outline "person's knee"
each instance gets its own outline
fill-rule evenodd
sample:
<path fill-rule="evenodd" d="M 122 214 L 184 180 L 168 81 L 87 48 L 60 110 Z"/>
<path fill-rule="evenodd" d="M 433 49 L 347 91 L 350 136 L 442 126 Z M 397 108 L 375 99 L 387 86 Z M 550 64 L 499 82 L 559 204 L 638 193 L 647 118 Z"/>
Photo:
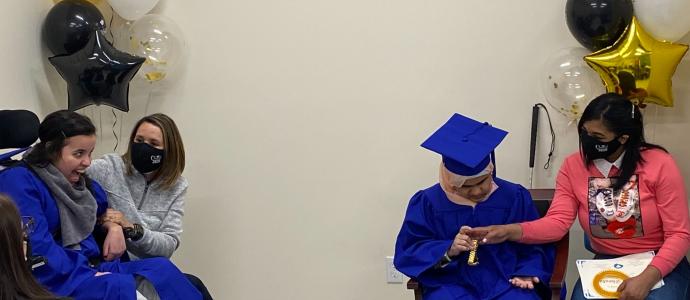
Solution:
<path fill-rule="evenodd" d="M 687 296 L 687 284 L 670 285 L 670 284 L 657 289 L 651 290 L 645 300 L 656 300 L 677 299 L 688 299 Z"/>

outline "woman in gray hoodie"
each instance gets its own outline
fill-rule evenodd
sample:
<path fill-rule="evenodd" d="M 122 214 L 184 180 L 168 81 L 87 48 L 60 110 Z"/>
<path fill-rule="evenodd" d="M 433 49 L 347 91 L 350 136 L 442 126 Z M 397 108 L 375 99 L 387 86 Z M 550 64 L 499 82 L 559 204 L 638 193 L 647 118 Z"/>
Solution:
<path fill-rule="evenodd" d="M 121 156 L 115 153 L 105 155 L 101 158 L 93 160 L 87 171 L 89 177 L 99 182 L 108 194 L 109 208 L 100 221 L 105 222 L 109 221 L 122 225 L 125 234 L 127 249 L 131 259 L 161 256 L 169 258 L 180 245 L 182 230 L 182 218 L 184 214 L 184 199 L 188 185 L 187 180 L 181 175 L 185 166 L 185 153 L 182 139 L 175 123 L 168 115 L 157 113 L 145 117 L 138 121 L 132 130 L 126 153 Z M 202 293 L 205 299 L 212 299 L 201 281 L 188 273 L 188 278 Z"/>
<path fill-rule="evenodd" d="M 182 219 L 184 212 L 184 198 L 188 185 L 186 179 L 181 176 L 185 165 L 185 154 L 182 140 L 177 127 L 172 119 L 166 115 L 158 113 L 143 118 L 137 122 L 132 131 L 127 151 L 124 155 L 106 154 L 101 158 L 93 160 L 91 166 L 86 170 L 89 176 L 100 183 L 107 192 L 110 208 L 101 220 L 118 223 L 124 228 L 127 239 L 127 250 L 131 256 L 142 258 L 159 256 L 170 257 L 179 246 L 182 229 Z"/>

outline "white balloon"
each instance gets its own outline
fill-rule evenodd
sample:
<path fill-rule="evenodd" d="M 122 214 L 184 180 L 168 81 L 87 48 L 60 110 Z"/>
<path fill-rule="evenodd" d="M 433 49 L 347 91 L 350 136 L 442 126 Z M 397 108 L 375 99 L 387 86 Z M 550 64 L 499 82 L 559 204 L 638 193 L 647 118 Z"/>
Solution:
<path fill-rule="evenodd" d="M 589 50 L 579 47 L 577 48 L 565 48 L 557 51 L 548 57 L 542 71 L 542 77 L 540 80 L 542 91 L 548 103 L 560 113 L 567 117 L 568 120 L 575 121 L 579 119 L 588 103 L 595 97 L 600 95 L 605 92 L 605 87 L 598 74 L 586 64 L 583 58 L 586 55 L 590 54 Z"/>
<path fill-rule="evenodd" d="M 145 62 L 142 66 L 137 74 L 144 77 L 148 82 L 158 82 L 168 77 L 181 63 L 184 58 L 185 48 L 185 40 L 181 30 L 173 20 L 162 15 L 153 14 L 149 14 L 134 22 L 129 29 L 129 47 L 128 52 L 134 55 L 146 58 Z"/>
<path fill-rule="evenodd" d="M 113 9 L 118 15 L 127 20 L 136 20 L 140 18 L 146 14 L 154 8 L 158 2 L 158 0 L 108 0 L 108 2 Z"/>
<path fill-rule="evenodd" d="M 686 0 L 635 0 L 633 3 L 635 15 L 642 26 L 647 32 L 657 39 L 673 42 L 677 41 L 690 31 L 690 5 L 690 1 Z"/>

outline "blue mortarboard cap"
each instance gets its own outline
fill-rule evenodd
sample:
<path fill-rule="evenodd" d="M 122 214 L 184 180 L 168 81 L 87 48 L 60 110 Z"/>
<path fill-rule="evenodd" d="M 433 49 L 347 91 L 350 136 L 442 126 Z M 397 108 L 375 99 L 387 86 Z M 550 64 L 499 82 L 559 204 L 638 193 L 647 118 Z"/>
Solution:
<path fill-rule="evenodd" d="M 442 155 L 443 161 L 446 168 L 450 171 L 458 175 L 469 176 L 477 174 L 484 170 L 491 160 L 491 155 L 494 150 L 502 141 L 508 133 L 505 131 L 456 113 L 442 126 L 420 145 L 427 149 Z"/>

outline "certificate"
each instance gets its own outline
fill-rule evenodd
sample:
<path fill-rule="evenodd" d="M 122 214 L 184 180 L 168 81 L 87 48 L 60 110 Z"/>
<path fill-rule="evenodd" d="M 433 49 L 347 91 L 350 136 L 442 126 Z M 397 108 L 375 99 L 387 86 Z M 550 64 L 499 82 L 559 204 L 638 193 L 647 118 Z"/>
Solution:
<path fill-rule="evenodd" d="M 576 263 L 582 284 L 584 295 L 587 299 L 618 299 L 617 287 L 626 279 L 639 275 L 651 262 L 654 256 L 654 251 L 640 253 L 633 254 L 611 259 L 587 260 L 577 260 Z M 663 280 L 660 280 L 652 289 L 658 288 L 664 285 Z"/>

